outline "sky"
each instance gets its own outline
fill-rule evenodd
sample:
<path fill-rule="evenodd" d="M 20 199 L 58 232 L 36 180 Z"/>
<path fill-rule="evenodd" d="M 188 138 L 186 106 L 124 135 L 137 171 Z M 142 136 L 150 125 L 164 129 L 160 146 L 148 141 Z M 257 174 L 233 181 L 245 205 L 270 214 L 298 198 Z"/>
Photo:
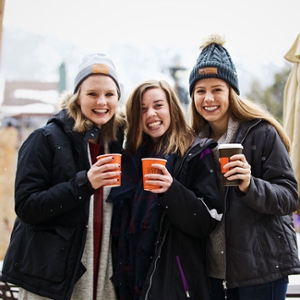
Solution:
<path fill-rule="evenodd" d="M 251 69 L 259 78 L 261 71 L 271 63 L 277 66 L 283 66 L 285 62 L 284 56 L 289 49 L 300 32 L 300 0 L 253 0 L 249 1 L 239 0 L 217 0 L 211 1 L 195 0 L 154 0 L 148 1 L 138 0 L 5 0 L 3 27 L 13 27 L 45 35 L 50 35 L 65 41 L 69 41 L 82 48 L 87 52 L 106 52 L 112 43 L 131 43 L 139 46 L 141 50 L 147 52 L 153 46 L 162 50 L 173 48 L 181 49 L 183 64 L 189 67 L 193 66 L 199 53 L 199 47 L 203 39 L 208 35 L 214 32 L 224 33 L 227 41 L 225 46 L 229 51 L 234 61 L 239 60 L 246 70 Z"/>

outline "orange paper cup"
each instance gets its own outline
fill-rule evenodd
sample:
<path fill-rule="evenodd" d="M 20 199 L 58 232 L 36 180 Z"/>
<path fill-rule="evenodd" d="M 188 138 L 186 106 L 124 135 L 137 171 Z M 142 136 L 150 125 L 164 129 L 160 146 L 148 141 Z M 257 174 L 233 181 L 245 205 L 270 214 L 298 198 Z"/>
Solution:
<path fill-rule="evenodd" d="M 118 164 L 121 166 L 121 162 L 122 154 L 116 153 L 108 153 L 110 154 L 105 154 L 97 156 L 97 160 L 100 160 L 104 158 L 111 157 L 113 156 L 114 158 L 115 159 L 111 162 L 109 163 Z M 116 184 L 108 185 L 104 185 L 108 187 L 113 187 L 120 186 L 121 184 L 121 174 L 118 175 L 110 178 L 113 179 L 118 179 L 118 182 L 114 183 Z M 120 167 L 113 170 L 111 171 L 121 171 L 121 167 Z"/>
<path fill-rule="evenodd" d="M 145 183 L 146 179 L 144 176 L 144 175 L 149 174 L 161 174 L 161 172 L 159 169 L 152 167 L 152 164 L 161 164 L 165 166 L 167 161 L 166 159 L 152 158 L 142 158 L 142 166 L 143 178 L 143 182 L 144 190 L 148 190 L 149 191 L 160 188 L 160 186 L 154 185 L 152 185 Z"/>

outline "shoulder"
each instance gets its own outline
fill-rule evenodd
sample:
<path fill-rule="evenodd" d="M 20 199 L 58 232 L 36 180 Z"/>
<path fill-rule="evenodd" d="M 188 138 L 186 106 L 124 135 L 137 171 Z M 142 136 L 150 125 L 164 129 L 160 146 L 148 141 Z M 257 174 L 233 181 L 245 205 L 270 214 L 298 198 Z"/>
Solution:
<path fill-rule="evenodd" d="M 195 136 L 194 139 L 194 141 L 189 149 L 190 150 L 195 149 L 199 150 L 196 152 L 201 152 L 204 150 L 210 151 L 210 149 L 214 149 L 218 144 L 217 142 L 210 138 L 203 137 L 197 136 Z"/>
<path fill-rule="evenodd" d="M 195 136 L 192 144 L 186 152 L 183 158 L 179 158 L 176 160 L 179 165 L 178 161 L 182 161 L 181 165 L 182 164 L 188 165 L 189 164 L 193 166 L 194 166 L 194 162 L 204 161 L 203 160 L 203 158 L 209 156 L 213 159 L 213 154 L 212 150 L 219 144 L 217 142 L 210 138 L 206 138 L 197 136 Z M 195 165 L 199 165 L 198 163 Z"/>
<path fill-rule="evenodd" d="M 263 120 L 255 120 L 257 121 L 252 121 L 241 123 L 239 131 L 237 137 L 237 141 L 242 143 L 244 146 L 244 151 L 247 152 L 249 151 L 257 153 L 261 151 L 271 154 L 272 152 L 277 153 L 282 153 L 282 155 L 288 155 L 286 148 L 279 134 L 274 126 L 268 122 Z"/>
<path fill-rule="evenodd" d="M 35 130 L 27 137 L 20 148 L 20 153 L 40 151 L 42 149 L 47 150 L 51 150 L 52 147 L 59 141 L 65 140 L 62 136 L 62 129 L 54 123 L 53 123 L 46 125 Z"/>
<path fill-rule="evenodd" d="M 237 142 L 239 142 L 242 140 L 246 139 L 246 137 L 253 136 L 257 136 L 261 138 L 264 137 L 271 135 L 280 137 L 275 127 L 267 121 L 259 119 L 254 119 L 256 120 L 253 120 L 242 122 L 240 124 L 237 135 Z"/>

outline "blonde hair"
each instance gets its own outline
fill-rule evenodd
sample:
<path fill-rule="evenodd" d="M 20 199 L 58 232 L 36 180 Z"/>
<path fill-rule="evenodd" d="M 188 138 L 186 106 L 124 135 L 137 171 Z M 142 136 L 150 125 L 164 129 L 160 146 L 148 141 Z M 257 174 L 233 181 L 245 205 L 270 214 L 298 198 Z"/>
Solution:
<path fill-rule="evenodd" d="M 147 80 L 136 87 L 131 94 L 126 104 L 126 111 L 128 126 L 126 148 L 132 151 L 136 151 L 142 145 L 146 144 L 150 146 L 152 143 L 152 139 L 142 131 L 142 99 L 145 92 L 150 89 L 162 89 L 165 93 L 169 106 L 171 122 L 169 128 L 156 144 L 156 150 L 158 152 L 164 149 L 164 153 L 175 153 L 178 155 L 183 156 L 186 151 L 193 141 L 194 137 L 192 129 L 187 125 L 179 99 L 172 87 L 164 80 Z"/>
<path fill-rule="evenodd" d="M 74 95 L 73 92 L 65 92 L 61 94 L 60 101 L 60 108 L 66 110 L 69 116 L 74 120 L 74 124 L 73 131 L 78 132 L 84 132 L 88 130 L 94 126 L 94 123 L 87 119 L 82 112 L 79 103 L 78 105 L 79 94 L 80 96 L 81 86 L 78 90 Z M 119 127 L 125 128 L 126 126 L 125 114 L 117 108 L 116 112 L 112 118 L 105 124 L 101 125 L 101 139 L 104 141 L 115 141 L 117 138 L 117 132 Z"/>
<path fill-rule="evenodd" d="M 290 142 L 289 138 L 281 125 L 268 111 L 258 104 L 246 99 L 242 99 L 234 90 L 234 89 L 229 86 L 229 100 L 230 104 L 229 109 L 229 116 L 234 120 L 240 122 L 257 119 L 261 119 L 266 121 L 275 127 L 280 137 L 288 152 L 290 151 Z M 195 131 L 196 135 L 200 133 L 204 126 L 204 125 L 208 123 L 198 112 L 195 105 L 194 100 L 194 96 L 192 92 L 191 111 L 191 119 L 192 127 Z"/>

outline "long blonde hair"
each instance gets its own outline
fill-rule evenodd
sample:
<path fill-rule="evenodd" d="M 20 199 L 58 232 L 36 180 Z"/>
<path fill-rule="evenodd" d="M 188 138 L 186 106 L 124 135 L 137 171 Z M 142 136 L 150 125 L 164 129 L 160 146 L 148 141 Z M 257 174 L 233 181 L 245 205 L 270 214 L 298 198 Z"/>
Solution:
<path fill-rule="evenodd" d="M 75 123 L 73 129 L 76 132 L 84 132 L 88 130 L 94 126 L 94 123 L 87 119 L 82 112 L 79 103 L 78 105 L 79 94 L 80 96 L 81 86 L 78 90 L 74 95 L 73 92 L 65 92 L 61 94 L 60 101 L 60 108 L 65 109 L 68 113 L 69 117 L 73 118 Z M 101 125 L 101 139 L 104 141 L 115 141 L 117 138 L 117 132 L 119 127 L 125 128 L 126 126 L 125 114 L 121 110 L 117 108 L 116 112 L 112 118 L 105 124 Z"/>
<path fill-rule="evenodd" d="M 250 100 L 243 99 L 235 92 L 233 88 L 229 87 L 230 88 L 229 95 L 229 103 L 230 101 L 229 110 L 229 116 L 234 120 L 240 122 L 257 119 L 261 119 L 266 121 L 273 125 L 277 131 L 280 137 L 288 152 L 290 151 L 290 140 L 288 136 L 281 125 L 268 111 L 258 104 L 255 103 Z M 208 123 L 198 112 L 195 105 L 193 92 L 192 94 L 191 109 L 191 119 L 192 127 L 195 131 L 196 135 L 200 133 L 204 126 L 204 125 Z"/>
<path fill-rule="evenodd" d="M 132 151 L 136 151 L 142 145 L 146 144 L 151 145 L 152 139 L 143 132 L 141 119 L 142 113 L 142 99 L 145 92 L 150 89 L 160 88 L 164 91 L 169 105 L 171 122 L 170 127 L 162 137 L 160 137 L 158 143 L 155 144 L 157 152 L 161 151 L 163 148 L 165 153 L 175 153 L 178 155 L 183 156 L 186 151 L 193 141 L 194 137 L 192 129 L 188 126 L 178 97 L 170 85 L 165 80 L 147 80 L 136 87 L 131 94 L 126 104 L 126 111 L 128 126 L 126 148 Z"/>

